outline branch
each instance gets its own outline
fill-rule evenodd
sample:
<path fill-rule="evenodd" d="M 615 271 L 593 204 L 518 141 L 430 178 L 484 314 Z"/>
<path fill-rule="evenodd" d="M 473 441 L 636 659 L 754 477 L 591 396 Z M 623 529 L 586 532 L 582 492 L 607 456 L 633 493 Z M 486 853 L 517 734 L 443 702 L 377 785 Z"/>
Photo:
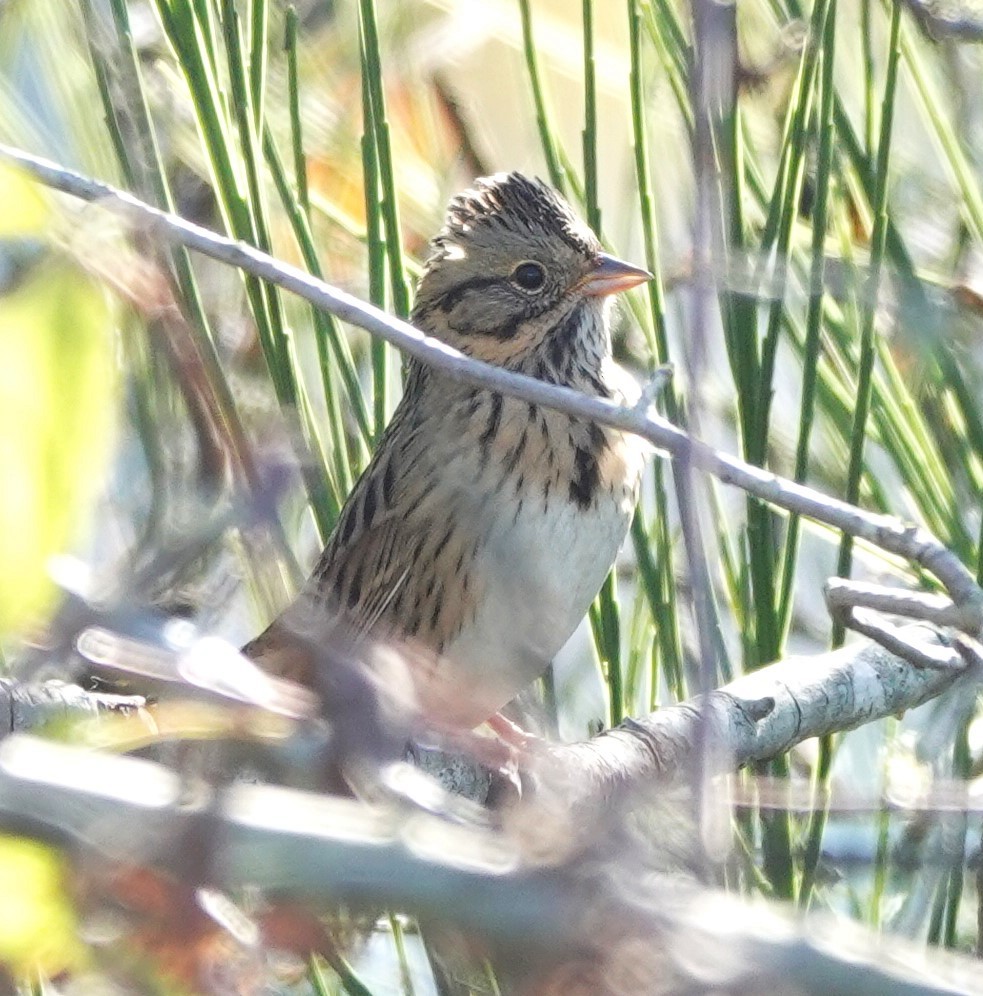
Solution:
<path fill-rule="evenodd" d="M 743 676 L 703 697 L 660 709 L 641 719 L 631 719 L 582 743 L 548 745 L 534 758 L 532 769 L 546 787 L 557 786 L 562 804 L 576 811 L 619 812 L 619 805 L 631 807 L 652 790 L 692 782 L 697 771 L 703 779 L 735 771 L 753 762 L 773 759 L 805 740 L 830 733 L 843 732 L 886 717 L 899 715 L 940 695 L 958 681 L 975 685 L 980 681 L 981 668 L 923 667 L 874 643 L 861 640 L 827 654 L 788 658 Z M 448 754 L 415 748 L 415 758 L 453 791 L 482 802 L 487 783 L 476 776 L 477 764 L 447 763 Z M 917 647 L 921 655 L 945 658 L 951 653 L 936 631 L 922 625 L 910 625 L 896 632 L 907 649 Z"/>
<path fill-rule="evenodd" d="M 957 41 L 978 43 L 983 41 L 983 19 L 979 15 L 978 6 L 970 3 L 949 1 L 941 3 L 936 0 L 894 0 L 902 3 L 909 11 L 926 35 L 934 41 L 953 39 Z"/>
<path fill-rule="evenodd" d="M 503 833 L 477 827 L 456 827 L 423 812 L 407 817 L 397 809 L 263 785 L 236 785 L 221 791 L 196 782 L 193 794 L 176 774 L 159 764 L 52 743 L 21 735 L 0 746 L 0 827 L 59 841 L 91 872 L 102 857 L 115 872 L 109 882 L 147 867 L 190 886 L 241 892 L 244 887 L 264 889 L 268 914 L 287 899 L 327 911 L 345 903 L 410 911 L 425 923 L 453 924 L 481 941 L 481 951 L 500 956 L 508 973 L 518 973 L 521 991 L 570 992 L 555 980 L 589 979 L 592 993 L 614 993 L 604 980 L 629 978 L 632 993 L 704 991 L 711 971 L 715 987 L 732 993 L 789 988 L 802 993 L 841 991 L 927 995 L 981 990 L 983 973 L 976 961 L 939 952 L 912 952 L 910 943 L 895 944 L 854 924 L 839 929 L 820 917 L 798 922 L 775 907 L 755 906 L 686 883 L 651 875 L 624 877 L 630 857 L 622 852 L 600 855 L 587 873 L 578 861 L 542 866 L 528 860 L 518 843 Z"/>
<path fill-rule="evenodd" d="M 586 742 L 550 748 L 550 760 L 576 773 L 571 786 L 564 788 L 574 806 L 605 806 L 613 798 L 627 799 L 634 788 L 684 781 L 693 774 L 697 751 L 705 751 L 701 772 L 706 777 L 735 770 L 752 763 L 777 757 L 808 738 L 853 729 L 867 723 L 906 712 L 941 694 L 957 681 L 978 683 L 979 671 L 920 667 L 874 643 L 859 642 L 823 655 L 792 657 L 743 676 L 704 697 L 662 709 L 640 720 L 631 720 Z M 912 625 L 898 632 L 907 644 L 920 644 L 928 652 L 943 647 L 937 633 L 925 627 Z"/>
<path fill-rule="evenodd" d="M 920 667 L 874 643 L 859 642 L 823 656 L 791 657 L 736 680 L 704 697 L 659 710 L 644 718 L 630 720 L 583 743 L 551 745 L 531 762 L 534 771 L 549 781 L 563 783 L 562 803 L 575 809 L 612 810 L 612 800 L 630 805 L 636 792 L 691 780 L 698 763 L 701 777 L 710 777 L 778 756 L 804 740 L 849 729 L 915 708 L 950 688 L 957 681 L 978 682 L 982 668 Z M 284 680 L 272 682 L 232 646 L 215 637 L 197 638 L 174 650 L 91 625 L 75 639 L 82 657 L 132 678 L 170 700 L 188 699 L 236 709 L 247 704 L 301 721 L 318 713 L 306 689 Z M 60 682 L 22 683 L 0 681 L 0 707 L 10 709 L 10 731 L 31 729 L 67 715 L 83 717 L 109 712 L 142 711 L 144 700 L 135 696 L 99 695 Z M 490 786 L 487 770 L 467 756 L 414 746 L 414 759 L 453 793 L 484 803 Z M 923 655 L 950 653 L 936 631 L 915 624 L 897 632 L 906 647 L 918 646 Z M 432 783 L 405 781 L 399 791 L 410 802 L 423 805 L 424 796 L 434 800 Z M 376 757 L 360 740 L 340 752 Z M 371 725 L 359 711 L 354 722 L 364 733 Z M 353 711 L 351 694 L 340 704 L 344 714 Z M 450 797 L 441 795 L 443 812 L 454 805 Z M 294 767 L 300 755 L 290 747 Z M 336 673 L 343 661 L 331 660 Z M 339 722 L 340 737 L 347 727 Z M 383 730 L 372 735 L 385 739 Z"/>
<path fill-rule="evenodd" d="M 45 159 L 0 143 L 0 160 L 19 166 L 39 182 L 87 201 L 96 201 L 130 221 L 137 228 L 236 267 L 294 293 L 315 306 L 365 330 L 455 379 L 639 436 L 657 447 L 771 504 L 822 523 L 921 565 L 938 579 L 948 592 L 947 599 L 913 592 L 905 596 L 908 615 L 941 626 L 951 626 L 975 637 L 983 630 L 983 592 L 962 562 L 925 529 L 905 524 L 893 516 L 874 514 L 716 451 L 643 408 L 628 408 L 473 359 L 365 302 L 251 246 L 227 238 L 148 205 L 128 193 L 71 172 Z M 854 607 L 883 601 L 883 589 L 860 591 L 847 582 L 839 581 L 830 588 L 831 608 L 845 623 L 879 640 L 889 632 L 855 618 Z M 959 667 L 962 658 L 954 651 L 945 661 Z M 928 656 L 919 662 L 936 667 L 940 662 Z"/>
<path fill-rule="evenodd" d="M 153 725 L 145 711 L 146 701 L 142 695 L 123 695 L 94 692 L 60 680 L 24 682 L 9 678 L 0 678 L 0 734 L 39 729 L 52 723 L 70 720 L 94 719 L 111 715 L 141 715 L 149 727 Z"/>

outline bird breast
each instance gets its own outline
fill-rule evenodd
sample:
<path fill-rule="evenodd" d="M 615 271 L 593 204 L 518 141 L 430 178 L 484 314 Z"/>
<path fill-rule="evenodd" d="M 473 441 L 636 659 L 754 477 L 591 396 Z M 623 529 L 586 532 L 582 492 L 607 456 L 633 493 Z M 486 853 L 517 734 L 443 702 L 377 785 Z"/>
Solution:
<path fill-rule="evenodd" d="M 475 419 L 480 431 L 469 457 L 474 484 L 462 492 L 462 521 L 469 520 L 479 540 L 469 585 L 482 596 L 474 601 L 470 618 L 443 649 L 446 679 L 457 687 L 445 693 L 445 699 L 460 703 L 459 721 L 474 724 L 496 712 L 545 669 L 579 624 L 615 560 L 633 515 L 643 460 L 642 447 L 635 438 L 512 399 L 485 393 Z"/>

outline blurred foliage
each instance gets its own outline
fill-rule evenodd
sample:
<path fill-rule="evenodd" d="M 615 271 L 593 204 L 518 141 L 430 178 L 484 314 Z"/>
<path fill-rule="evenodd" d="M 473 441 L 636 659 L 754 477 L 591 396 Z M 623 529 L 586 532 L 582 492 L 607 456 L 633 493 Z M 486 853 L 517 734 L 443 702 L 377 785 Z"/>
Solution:
<path fill-rule="evenodd" d="M 0 963 L 10 972 L 24 976 L 32 976 L 38 973 L 52 977 L 86 968 L 89 961 L 87 950 L 80 938 L 74 905 L 69 893 L 70 869 L 68 862 L 56 849 L 25 838 L 0 836 Z"/>
<path fill-rule="evenodd" d="M 112 341 L 113 318 L 104 288 L 67 253 L 53 245 L 54 211 L 41 190 L 19 173 L 0 166 L 0 201 L 5 205 L 0 224 L 0 442 L 0 464 L 4 467 L 0 504 L 0 634 L 22 629 L 50 609 L 53 592 L 46 562 L 78 540 L 81 525 L 102 485 L 112 447 L 116 405 L 116 373 Z"/>

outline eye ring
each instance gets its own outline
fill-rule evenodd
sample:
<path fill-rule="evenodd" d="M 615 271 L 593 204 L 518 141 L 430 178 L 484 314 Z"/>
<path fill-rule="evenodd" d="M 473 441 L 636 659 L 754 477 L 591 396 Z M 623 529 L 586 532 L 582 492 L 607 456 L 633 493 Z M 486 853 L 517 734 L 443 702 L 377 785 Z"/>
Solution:
<path fill-rule="evenodd" d="M 545 269 L 539 262 L 528 260 L 519 263 L 514 269 L 511 276 L 512 282 L 525 291 L 531 292 L 540 290 L 544 286 L 546 279 Z"/>

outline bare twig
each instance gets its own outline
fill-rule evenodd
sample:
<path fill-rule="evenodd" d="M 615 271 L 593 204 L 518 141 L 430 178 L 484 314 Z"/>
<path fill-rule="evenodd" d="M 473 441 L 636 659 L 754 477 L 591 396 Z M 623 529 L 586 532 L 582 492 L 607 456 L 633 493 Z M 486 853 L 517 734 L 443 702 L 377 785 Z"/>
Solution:
<path fill-rule="evenodd" d="M 154 728 L 153 721 L 146 709 L 146 702 L 143 696 L 110 694 L 85 690 L 76 685 L 57 680 L 38 682 L 20 682 L 15 679 L 0 678 L 0 735 L 22 731 L 36 730 L 51 723 L 68 719 L 77 720 L 94 719 L 111 715 L 138 716 L 150 731 Z"/>
<path fill-rule="evenodd" d="M 957 41 L 977 43 L 983 41 L 983 20 L 977 6 L 957 0 L 895 0 L 907 8 L 926 34 L 935 40 L 953 39 Z"/>
<path fill-rule="evenodd" d="M 185 246 L 271 282 L 389 342 L 406 353 L 459 380 L 637 435 L 677 458 L 681 458 L 764 501 L 822 523 L 921 565 L 941 582 L 950 597 L 943 599 L 906 598 L 905 609 L 914 617 L 977 636 L 983 628 L 983 593 L 966 567 L 929 532 L 889 516 L 873 514 L 712 449 L 657 416 L 474 360 L 365 302 L 255 248 L 227 238 L 148 205 L 129 194 L 67 170 L 44 159 L 0 143 L 0 160 L 19 166 L 43 184 L 88 201 L 96 201 L 129 220 L 139 230 Z M 831 608 L 853 627 L 879 635 L 882 629 L 859 626 L 852 609 L 857 606 L 885 607 L 884 589 L 862 590 L 838 580 L 830 589 Z"/>
<path fill-rule="evenodd" d="M 707 778 L 779 756 L 805 740 L 830 733 L 843 732 L 889 716 L 897 716 L 940 695 L 958 681 L 977 687 L 983 666 L 971 656 L 949 646 L 930 628 L 918 623 L 891 632 L 900 649 L 893 651 L 873 642 L 858 641 L 836 651 L 805 657 L 790 657 L 746 675 L 708 694 L 631 720 L 581 743 L 552 745 L 534 755 L 533 766 L 541 789 L 555 793 L 563 808 L 594 814 L 588 819 L 574 818 L 570 824 L 594 834 L 598 816 L 620 813 L 648 799 L 650 791 L 690 782 L 693 757 L 703 755 Z M 441 779 L 453 789 L 478 801 L 470 787 L 478 783 L 470 767 L 459 763 L 456 770 L 441 769 Z M 913 646 L 928 659 L 931 667 L 910 659 Z M 426 766 L 434 771 L 440 768 L 439 757 Z M 963 658 L 976 666 L 960 668 Z"/>

